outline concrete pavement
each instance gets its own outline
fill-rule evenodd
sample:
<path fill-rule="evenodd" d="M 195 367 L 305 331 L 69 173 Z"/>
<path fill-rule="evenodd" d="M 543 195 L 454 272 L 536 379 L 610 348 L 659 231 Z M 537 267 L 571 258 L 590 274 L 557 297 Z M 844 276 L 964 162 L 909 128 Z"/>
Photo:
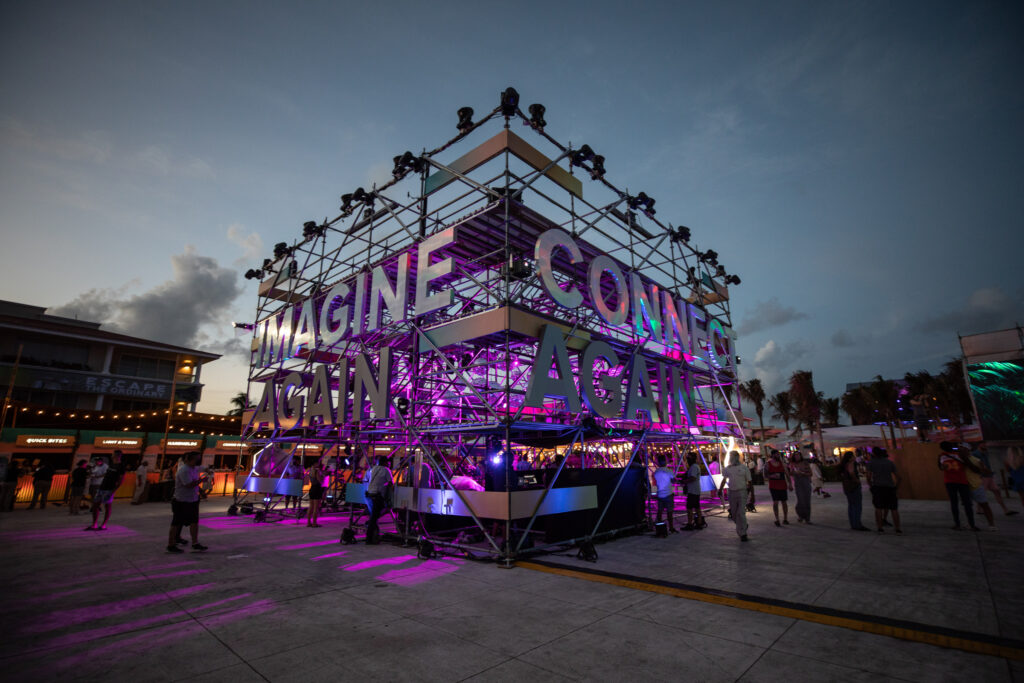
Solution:
<path fill-rule="evenodd" d="M 659 539 L 647 534 L 598 545 L 599 561 L 586 564 L 568 550 L 541 558 L 548 566 L 609 572 L 638 582 L 605 583 L 521 567 L 509 569 L 452 556 L 418 561 L 415 548 L 339 544 L 342 517 L 322 516 L 319 530 L 289 521 L 256 525 L 250 517 L 227 517 L 227 498 L 204 503 L 200 539 L 211 551 L 172 556 L 164 551 L 170 506 L 117 503 L 107 532 L 84 532 L 87 516 L 69 516 L 65 507 L 0 514 L 0 579 L 5 590 L 0 658 L 6 680 L 98 679 L 243 681 L 336 679 L 442 681 L 687 679 L 713 681 L 801 680 L 1024 681 L 1024 662 L 878 635 L 773 613 L 684 599 L 638 587 L 645 582 L 686 585 L 886 619 L 899 620 L 1016 642 L 1024 641 L 1024 515 L 997 518 L 998 531 L 953 532 L 947 503 L 901 500 L 905 536 L 846 529 L 845 499 L 838 491 L 829 499 L 814 498 L 812 525 L 773 526 L 768 504 L 750 517 L 750 543 L 740 543 L 725 516 L 711 518 L 709 528 Z"/>

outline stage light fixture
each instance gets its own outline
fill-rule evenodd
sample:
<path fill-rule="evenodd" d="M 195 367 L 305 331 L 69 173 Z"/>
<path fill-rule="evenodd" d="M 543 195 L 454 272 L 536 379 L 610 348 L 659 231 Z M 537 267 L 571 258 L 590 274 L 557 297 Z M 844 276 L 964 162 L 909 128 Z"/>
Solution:
<path fill-rule="evenodd" d="M 434 547 L 432 543 L 425 538 L 421 538 L 418 544 L 418 552 L 417 557 L 424 560 L 432 558 L 434 555 Z"/>
<path fill-rule="evenodd" d="M 472 119 L 475 111 L 470 107 L 463 107 L 457 110 L 458 119 L 457 128 L 461 133 L 465 133 L 474 126 Z"/>
<path fill-rule="evenodd" d="M 244 275 L 245 279 L 249 280 L 254 279 L 260 279 L 262 276 L 262 271 L 257 270 L 253 269 L 248 269 Z"/>
<path fill-rule="evenodd" d="M 570 162 L 572 165 L 581 166 L 583 162 L 591 160 L 596 155 L 589 145 L 585 144 L 570 156 Z"/>
<path fill-rule="evenodd" d="M 342 212 L 343 216 L 347 216 L 351 215 L 353 208 L 352 210 L 353 193 L 349 193 L 341 195 L 342 204 L 340 208 Z"/>
<path fill-rule="evenodd" d="M 604 166 L 605 156 L 595 154 L 592 159 L 592 168 L 590 172 L 591 178 L 595 180 L 603 177 L 606 172 Z"/>
<path fill-rule="evenodd" d="M 425 165 L 425 161 L 421 158 L 416 156 L 410 150 L 393 158 L 394 166 L 392 174 L 395 179 L 399 179 L 405 176 L 411 171 L 418 173 L 422 171 Z"/>
<path fill-rule="evenodd" d="M 340 544 L 348 545 L 355 544 L 356 540 L 355 531 L 351 527 L 347 527 L 341 531 Z"/>
<path fill-rule="evenodd" d="M 518 108 L 519 100 L 519 93 L 513 88 L 508 86 L 501 94 L 501 114 L 507 118 L 515 115 Z"/>
<path fill-rule="evenodd" d="M 736 274 L 731 274 L 726 277 L 726 283 L 730 284 L 737 285 L 741 284 L 741 279 Z"/>
<path fill-rule="evenodd" d="M 290 255 L 291 251 L 288 246 L 286 242 L 280 242 L 275 244 L 273 252 L 275 260 L 279 260 L 289 255 Z"/>
<path fill-rule="evenodd" d="M 396 407 L 399 413 L 404 416 L 408 415 L 409 410 L 410 406 L 410 402 L 408 398 L 404 396 L 399 396 L 396 401 Z"/>
<path fill-rule="evenodd" d="M 677 226 L 672 233 L 672 238 L 674 242 L 688 243 L 691 238 L 691 230 L 685 226 Z"/>
<path fill-rule="evenodd" d="M 546 122 L 543 117 L 546 111 L 545 105 L 537 103 L 529 105 L 528 110 L 530 117 L 529 122 L 531 127 L 537 130 L 542 130 L 546 127 Z"/>
<path fill-rule="evenodd" d="M 721 264 L 718 264 L 716 268 L 716 276 L 721 277 L 725 277 L 727 274 L 725 267 Z"/>
<path fill-rule="evenodd" d="M 352 195 L 352 202 L 358 202 L 372 208 L 376 196 L 371 192 L 366 192 L 363 187 L 358 187 Z"/>

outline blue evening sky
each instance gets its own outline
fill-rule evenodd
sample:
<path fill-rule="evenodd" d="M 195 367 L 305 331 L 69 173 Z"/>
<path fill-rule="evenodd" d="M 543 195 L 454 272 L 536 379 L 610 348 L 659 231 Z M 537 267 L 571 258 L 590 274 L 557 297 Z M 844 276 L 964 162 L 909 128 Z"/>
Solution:
<path fill-rule="evenodd" d="M 812 369 L 818 388 L 836 397 L 848 382 L 938 368 L 959 351 L 957 336 L 1024 323 L 1022 210 L 1024 206 L 1024 6 L 1019 3 L 875 2 L 439 2 L 9 2 L 0 5 L 0 297 L 78 315 L 141 336 L 230 353 L 203 372 L 208 385 L 200 410 L 222 412 L 247 378 L 229 322 L 253 318 L 256 285 L 240 276 L 270 253 L 273 243 L 298 237 L 303 221 L 337 215 L 340 194 L 387 176 L 393 155 L 439 144 L 455 134 L 456 108 L 467 105 L 488 112 L 510 84 L 529 102 L 546 104 L 549 133 L 564 142 L 587 143 L 604 155 L 610 181 L 656 197 L 659 219 L 689 226 L 700 249 L 712 248 L 743 283 L 732 292 L 744 378 L 759 376 L 773 393 L 795 369 Z"/>

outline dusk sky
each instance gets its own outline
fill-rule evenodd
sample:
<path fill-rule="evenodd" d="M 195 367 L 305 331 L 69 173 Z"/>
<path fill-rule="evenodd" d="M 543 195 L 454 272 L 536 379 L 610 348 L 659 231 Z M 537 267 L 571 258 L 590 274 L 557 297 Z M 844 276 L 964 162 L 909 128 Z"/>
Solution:
<path fill-rule="evenodd" d="M 389 178 L 392 155 L 433 147 L 453 137 L 459 106 L 488 112 L 508 85 L 547 108 L 547 133 L 564 142 L 587 143 L 604 155 L 609 181 L 656 197 L 659 219 L 691 227 L 695 246 L 714 249 L 729 271 L 743 280 L 731 293 L 744 378 L 760 377 L 771 394 L 797 369 L 812 370 L 818 389 L 837 397 L 849 383 L 938 368 L 959 352 L 957 336 L 1024 324 L 1024 3 L 862 2 L 825 3 L 391 2 L 12 2 L 0 4 L 0 154 L 1 298 L 50 308 L 52 313 L 99 321 L 108 329 L 227 354 L 203 371 L 207 387 L 199 410 L 221 413 L 246 383 L 246 361 L 230 323 L 254 318 L 256 283 L 241 278 L 280 242 L 298 238 L 303 222 L 337 216 L 340 194 Z"/>

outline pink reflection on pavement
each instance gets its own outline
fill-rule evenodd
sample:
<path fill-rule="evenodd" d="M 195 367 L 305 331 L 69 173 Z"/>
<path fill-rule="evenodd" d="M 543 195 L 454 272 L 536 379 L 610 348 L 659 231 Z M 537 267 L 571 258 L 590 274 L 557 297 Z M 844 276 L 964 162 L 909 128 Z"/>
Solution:
<path fill-rule="evenodd" d="M 329 558 L 341 556 L 346 555 L 348 551 L 340 551 L 338 552 L 332 553 L 316 556 L 310 559 L 314 561 Z"/>
<path fill-rule="evenodd" d="M 208 617 L 201 617 L 201 623 L 208 627 L 222 625 L 240 618 L 250 617 L 268 612 L 274 610 L 276 607 L 272 600 L 266 599 L 256 601 L 238 609 Z"/>
<path fill-rule="evenodd" d="M 135 531 L 123 526 L 115 525 L 109 525 L 104 531 L 85 531 L 80 527 L 69 529 L 9 532 L 0 533 L 0 544 L 5 544 L 29 541 L 63 540 L 77 538 L 82 539 L 120 537 L 138 535 Z"/>
<path fill-rule="evenodd" d="M 387 572 L 377 577 L 379 580 L 399 585 L 409 586 L 425 582 L 453 572 L 458 571 L 458 566 L 434 560 L 426 560 L 420 566 L 393 570 Z"/>
<path fill-rule="evenodd" d="M 312 542 L 300 544 L 276 547 L 276 550 L 280 550 L 284 551 L 291 550 L 295 550 L 328 545 L 336 545 L 340 542 L 336 539 L 332 539 L 330 540 Z"/>
<path fill-rule="evenodd" d="M 417 559 L 415 555 L 407 555 L 388 558 L 382 558 L 339 567 L 349 571 L 359 571 L 381 566 L 402 564 L 409 561 Z"/>
<path fill-rule="evenodd" d="M 219 607 L 225 604 L 249 597 L 253 595 L 252 593 L 245 593 L 196 607 L 190 608 L 188 612 L 193 613 L 200 611 L 203 611 Z"/>
<path fill-rule="evenodd" d="M 46 631 L 65 628 L 77 624 L 109 617 L 122 613 L 204 590 L 215 584 L 203 584 L 163 593 L 159 593 L 136 598 L 80 608 L 50 612 L 43 618 L 33 623 L 27 623 L 22 630 L 27 633 L 40 633 Z"/>

